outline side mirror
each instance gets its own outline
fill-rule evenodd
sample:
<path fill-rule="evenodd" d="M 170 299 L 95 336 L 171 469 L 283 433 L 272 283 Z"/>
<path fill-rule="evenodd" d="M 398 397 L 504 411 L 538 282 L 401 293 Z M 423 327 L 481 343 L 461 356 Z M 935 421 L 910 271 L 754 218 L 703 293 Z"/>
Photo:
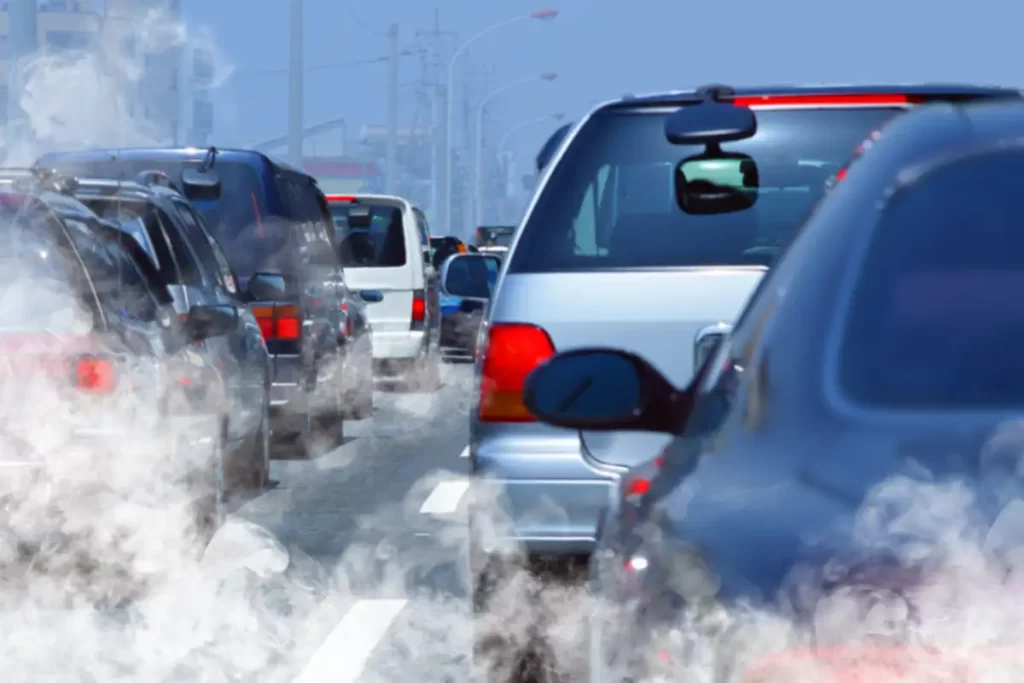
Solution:
<path fill-rule="evenodd" d="M 233 305 L 223 304 L 215 305 L 200 305 L 191 307 L 186 325 L 190 336 L 197 341 L 225 335 L 237 328 L 239 318 L 237 309 Z"/>
<path fill-rule="evenodd" d="M 445 294 L 463 298 L 489 300 L 491 290 L 488 263 L 488 259 L 495 259 L 479 253 L 465 253 L 449 256 L 442 265 L 440 280 Z"/>
<path fill-rule="evenodd" d="M 383 301 L 384 295 L 382 291 L 370 289 L 360 290 L 358 292 L 361 299 L 367 303 L 379 303 Z"/>
<path fill-rule="evenodd" d="M 248 284 L 247 291 L 250 299 L 254 301 L 280 301 L 290 299 L 291 290 L 286 277 L 278 273 L 266 272 L 260 272 L 253 275 Z"/>
<path fill-rule="evenodd" d="M 196 168 L 186 167 L 182 172 L 181 180 L 185 196 L 189 199 L 195 200 L 202 199 L 218 199 L 221 195 L 222 183 L 216 171 L 211 169 L 202 172 Z"/>
<path fill-rule="evenodd" d="M 603 348 L 584 348 L 558 354 L 535 369 L 526 379 L 523 390 L 523 402 L 529 412 L 542 422 L 556 426 L 574 429 L 600 431 L 642 431 L 675 434 L 682 430 L 689 412 L 690 392 L 676 390 L 661 373 L 639 356 L 622 350 Z"/>

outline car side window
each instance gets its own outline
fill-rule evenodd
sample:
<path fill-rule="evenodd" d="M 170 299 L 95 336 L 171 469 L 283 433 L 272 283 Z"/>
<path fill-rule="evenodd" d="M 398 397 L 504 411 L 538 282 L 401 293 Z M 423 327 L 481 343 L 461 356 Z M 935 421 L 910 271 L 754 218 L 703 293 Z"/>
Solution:
<path fill-rule="evenodd" d="M 101 304 L 111 319 L 121 318 L 146 323 L 156 323 L 158 314 L 158 303 L 149 291 L 145 281 L 134 263 L 118 245 L 93 239 L 79 238 L 76 242 L 76 246 L 90 276 Z M 88 232 L 89 228 L 80 221 L 69 218 L 64 218 L 71 234 Z"/>
<path fill-rule="evenodd" d="M 181 219 L 187 239 L 195 253 L 200 264 L 204 271 L 222 287 L 226 288 L 219 264 L 210 246 L 206 235 L 200 226 L 195 216 L 184 203 L 175 201 L 174 205 Z"/>
<path fill-rule="evenodd" d="M 147 221 L 147 228 L 151 230 L 155 229 L 161 234 L 170 248 L 170 252 L 177 266 L 180 276 L 181 284 L 192 286 L 202 286 L 203 281 L 201 275 L 200 267 L 196 263 L 191 250 L 171 217 L 160 208 L 155 207 L 151 214 L 151 219 Z M 152 239 L 157 239 L 159 235 L 151 235 Z M 151 220 L 154 227 L 149 226 Z"/>

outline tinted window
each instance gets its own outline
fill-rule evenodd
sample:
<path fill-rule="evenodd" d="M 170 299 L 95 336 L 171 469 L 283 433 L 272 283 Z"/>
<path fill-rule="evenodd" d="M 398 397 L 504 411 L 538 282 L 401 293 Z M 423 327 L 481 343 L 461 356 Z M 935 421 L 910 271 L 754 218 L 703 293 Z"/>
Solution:
<path fill-rule="evenodd" d="M 203 219 L 184 202 L 176 202 L 176 205 L 193 231 L 198 230 L 196 239 L 206 244 L 209 254 L 213 258 L 212 263 L 221 285 L 231 294 L 238 294 L 237 283 L 228 259 L 218 243 L 205 226 Z"/>
<path fill-rule="evenodd" d="M 241 275 L 248 276 L 272 253 L 275 245 L 269 234 L 274 229 L 267 219 L 268 211 L 265 199 L 265 189 L 257 171 L 247 163 L 218 159 L 213 166 L 222 184 L 221 197 L 213 199 L 197 199 L 192 202 L 226 253 L 234 269 Z M 87 161 L 64 162 L 59 156 L 44 159 L 46 166 L 74 174 L 115 179 L 133 179 L 141 172 L 151 170 L 163 171 L 176 182 L 180 181 L 182 171 L 187 165 L 197 166 L 200 161 L 152 160 L 147 161 L 98 159 Z"/>
<path fill-rule="evenodd" d="M 118 243 L 97 237 L 90 227 L 80 220 L 66 217 L 64 221 L 88 271 L 100 301 L 110 318 L 120 318 L 149 323 L 156 320 L 158 303 L 150 287 L 149 280 L 140 272 L 140 268 Z"/>
<path fill-rule="evenodd" d="M 360 206 L 364 211 L 369 209 L 369 226 L 349 227 L 349 212 L 354 204 L 348 203 L 334 203 L 331 207 L 342 265 L 350 267 L 398 267 L 406 265 L 406 249 L 402 211 L 400 207 L 382 204 L 368 204 L 361 201 Z"/>
<path fill-rule="evenodd" d="M 450 256 L 461 253 L 459 247 L 461 243 L 457 238 L 451 237 L 444 237 L 440 238 L 435 238 L 431 239 L 432 251 L 432 262 L 435 268 L 439 270 L 443 264 Z"/>
<path fill-rule="evenodd" d="M 510 265 L 510 272 L 550 272 L 653 267 L 770 264 L 788 243 L 811 206 L 824 191 L 825 184 L 868 133 L 898 110 L 862 108 L 852 109 L 758 110 L 758 133 L 751 139 L 723 145 L 724 150 L 749 154 L 759 166 L 760 184 L 755 204 L 747 210 L 721 215 L 690 215 L 678 208 L 672 178 L 679 161 L 704 150 L 697 146 L 672 145 L 665 139 L 665 113 L 612 111 L 599 114 L 584 125 L 552 173 L 529 217 Z"/>
<path fill-rule="evenodd" d="M 855 288 L 840 354 L 840 383 L 856 401 L 882 406 L 916 408 L 945 407 L 1018 407 L 1024 404 L 1024 369 L 1016 341 L 1024 336 L 1024 306 L 1019 295 L 1024 289 L 1024 226 L 1017 186 L 1024 175 L 1024 153 L 1016 150 L 956 162 L 927 174 L 915 184 L 895 194 L 879 220 Z"/>
<path fill-rule="evenodd" d="M 195 216 L 187 206 L 179 202 L 175 202 L 175 207 L 183 225 L 185 236 L 195 252 L 202 267 L 211 279 L 216 280 L 221 287 L 226 287 L 220 264 L 216 257 L 205 232 Z"/>
<path fill-rule="evenodd" d="M 199 269 L 192 254 L 180 232 L 181 224 L 173 222 L 171 217 L 155 206 L 143 202 L 88 198 L 82 197 L 83 201 L 98 215 L 119 225 L 124 232 L 133 236 L 152 258 L 165 282 L 175 285 L 201 286 L 202 282 Z"/>
<path fill-rule="evenodd" d="M 92 327 L 97 307 L 81 262 L 77 258 L 60 224 L 52 215 L 38 207 L 25 210 L 0 198 L 0 267 L 6 275 L 2 295 L 3 315 L 0 326 L 5 329 L 87 330 Z"/>

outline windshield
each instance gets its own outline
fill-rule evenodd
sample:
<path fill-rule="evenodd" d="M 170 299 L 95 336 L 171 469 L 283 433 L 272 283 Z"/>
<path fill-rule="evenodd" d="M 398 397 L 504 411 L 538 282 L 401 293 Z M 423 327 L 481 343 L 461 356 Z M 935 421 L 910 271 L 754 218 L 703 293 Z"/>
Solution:
<path fill-rule="evenodd" d="M 917 184 L 895 194 L 876 227 L 851 304 L 840 355 L 840 381 L 849 396 L 862 403 L 899 408 L 969 408 L 1019 407 L 1024 404 L 1024 366 L 1014 340 L 1024 336 L 1024 308 L 1019 301 L 1024 286 L 1024 232 L 1021 228 L 1021 208 L 1016 185 L 1024 173 L 1024 152 L 1013 150 L 957 162 L 924 176 Z M 982 197 L 984 201 L 964 201 L 963 197 Z"/>
<path fill-rule="evenodd" d="M 493 227 L 491 228 L 483 227 L 478 229 L 476 244 L 479 247 L 507 247 L 511 246 L 513 235 L 514 237 L 515 227 Z"/>
<path fill-rule="evenodd" d="M 342 266 L 350 267 L 400 267 L 406 264 L 406 252 L 402 208 L 388 204 L 349 203 L 335 202 L 330 207 L 337 237 Z"/>
<path fill-rule="evenodd" d="M 284 236 L 270 233 L 274 230 L 268 223 L 279 225 L 278 221 L 267 221 L 267 211 L 262 183 L 258 174 L 251 166 L 243 162 L 218 160 L 214 166 L 222 184 L 220 198 L 191 200 L 192 205 L 199 211 L 213 235 L 220 244 L 233 269 L 242 277 L 248 277 L 282 248 Z M 53 164 L 47 160 L 47 165 L 62 171 L 86 176 L 130 180 L 145 171 L 155 170 L 164 172 L 176 182 L 180 182 L 182 171 L 186 166 L 198 166 L 199 161 L 158 160 L 151 161 L 98 159 L 87 161 L 65 162 L 57 155 Z"/>
<path fill-rule="evenodd" d="M 806 214 L 823 192 L 826 183 L 868 133 L 899 110 L 892 109 L 852 108 L 842 109 L 758 110 L 758 131 L 752 139 L 722 145 L 725 152 L 742 152 L 752 157 L 760 170 L 760 185 L 754 205 L 742 211 L 713 215 L 693 215 L 682 212 L 676 200 L 673 175 L 680 160 L 703 152 L 703 147 L 670 144 L 665 137 L 665 111 L 612 111 L 599 114 L 584 125 L 552 173 L 527 221 L 509 267 L 509 273 L 530 273 L 660 267 L 746 265 L 769 265 L 789 242 Z"/>

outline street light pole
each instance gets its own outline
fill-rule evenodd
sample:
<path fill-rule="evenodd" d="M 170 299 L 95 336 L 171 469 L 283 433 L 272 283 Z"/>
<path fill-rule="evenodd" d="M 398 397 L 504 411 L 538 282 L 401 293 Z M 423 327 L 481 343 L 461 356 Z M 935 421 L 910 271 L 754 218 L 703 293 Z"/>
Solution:
<path fill-rule="evenodd" d="M 475 201 L 474 222 L 479 226 L 483 220 L 483 162 L 482 158 L 483 144 L 483 120 L 486 107 L 491 100 L 502 93 L 512 88 L 536 81 L 552 81 L 557 78 L 557 74 L 552 72 L 529 77 L 508 83 L 496 89 L 487 95 L 478 106 L 475 130 L 476 135 L 474 193 Z"/>
<path fill-rule="evenodd" d="M 302 164 L 303 150 L 304 88 L 304 15 L 303 0 L 289 0 L 289 72 L 288 95 L 288 160 L 300 168 Z"/>
<path fill-rule="evenodd" d="M 442 162 L 447 170 L 445 174 L 445 189 L 442 225 L 447 225 L 447 229 L 450 235 L 453 229 L 450 224 L 452 199 L 453 145 L 454 112 L 454 91 L 453 86 L 455 65 L 457 60 L 469 46 L 489 33 L 512 24 L 531 19 L 537 19 L 546 20 L 555 18 L 559 12 L 554 9 L 544 9 L 515 17 L 499 22 L 483 29 L 471 37 L 456 49 L 449 61 L 445 96 L 447 108 L 445 127 L 445 133 L 446 143 L 445 156 Z"/>

